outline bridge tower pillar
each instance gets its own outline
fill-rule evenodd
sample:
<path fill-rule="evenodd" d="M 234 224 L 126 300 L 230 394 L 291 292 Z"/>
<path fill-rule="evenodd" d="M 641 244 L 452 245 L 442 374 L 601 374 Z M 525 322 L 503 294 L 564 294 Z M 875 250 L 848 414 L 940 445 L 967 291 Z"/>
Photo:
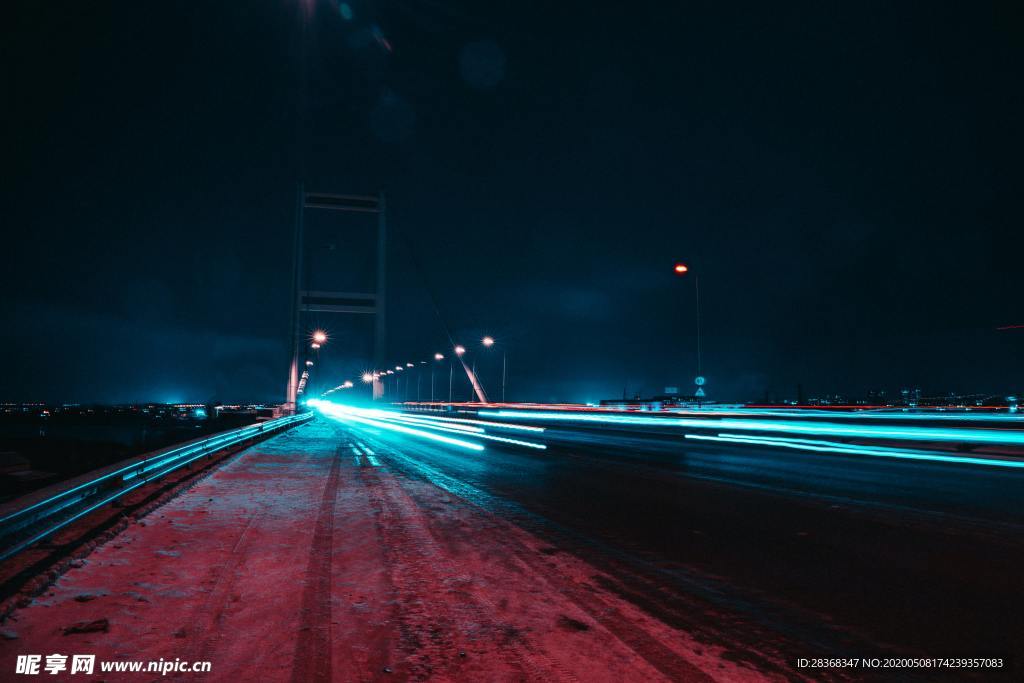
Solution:
<path fill-rule="evenodd" d="M 291 323 L 292 351 L 286 391 L 286 401 L 283 407 L 286 412 L 296 412 L 298 400 L 300 364 L 305 342 L 302 327 L 302 314 L 308 312 L 365 315 L 374 315 L 373 361 L 377 369 L 382 368 L 386 355 L 387 234 L 385 198 L 383 192 L 376 195 L 348 195 L 306 192 L 301 182 L 297 189 L 296 212 L 293 246 L 293 296 Z M 337 291 L 308 290 L 304 259 L 305 249 L 305 213 L 309 210 L 372 213 L 377 215 L 374 291 L 341 292 Z M 379 378 L 373 381 L 373 397 L 377 399 L 383 396 L 383 386 Z"/>

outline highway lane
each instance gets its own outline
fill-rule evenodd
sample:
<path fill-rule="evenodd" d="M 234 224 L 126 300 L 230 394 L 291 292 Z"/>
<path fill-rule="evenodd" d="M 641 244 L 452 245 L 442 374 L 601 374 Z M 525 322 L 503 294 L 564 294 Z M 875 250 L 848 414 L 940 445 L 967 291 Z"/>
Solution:
<path fill-rule="evenodd" d="M 11 673 L 22 655 L 94 653 L 98 676 L 110 681 L 135 680 L 139 675 L 113 666 L 175 663 L 211 665 L 202 680 L 308 682 L 395 680 L 499 681 L 710 681 L 784 680 L 784 663 L 766 653 L 745 651 L 740 658 L 714 640 L 671 626 L 623 596 L 602 570 L 495 514 L 486 493 L 424 464 L 405 440 L 378 448 L 364 432 L 321 417 L 240 452 L 157 507 L 127 520 L 125 527 L 59 573 L 42 594 L 23 595 L 5 623 L 0 644 L 0 670 Z M 177 668 L 166 680 L 195 681 L 195 674 Z"/>
<path fill-rule="evenodd" d="M 782 658 L 829 655 L 984 656 L 1020 656 L 1023 640 L 1024 593 L 1018 587 L 1024 553 L 1024 470 L 804 452 L 758 446 L 689 441 L 671 430 L 612 429 L 552 424 L 540 439 L 549 446 L 544 451 L 491 443 L 481 453 L 405 437 L 364 426 L 357 428 L 376 443 L 383 463 L 408 475 L 428 480 L 510 519 L 619 578 L 615 589 L 664 621 L 730 643 L 739 654 L 745 641 L 764 649 L 768 642 Z"/>

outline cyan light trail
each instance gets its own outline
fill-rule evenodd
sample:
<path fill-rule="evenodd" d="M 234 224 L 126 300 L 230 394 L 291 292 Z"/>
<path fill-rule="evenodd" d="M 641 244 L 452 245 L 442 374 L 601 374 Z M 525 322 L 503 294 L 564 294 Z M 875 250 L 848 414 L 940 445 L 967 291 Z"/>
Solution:
<path fill-rule="evenodd" d="M 355 409 L 349 408 L 317 399 L 312 399 L 306 403 L 329 417 L 342 421 L 353 422 L 444 443 L 475 451 L 481 451 L 485 448 L 480 444 L 448 437 L 442 435 L 381 420 L 363 417 L 355 413 Z"/>
<path fill-rule="evenodd" d="M 541 427 L 477 420 L 443 417 L 420 413 L 404 413 L 405 416 L 454 423 L 467 423 L 473 425 L 478 425 L 491 426 L 499 428 L 522 431 L 541 432 L 545 431 L 545 428 Z"/>
<path fill-rule="evenodd" d="M 816 411 L 812 409 L 777 410 L 749 409 L 740 408 L 728 410 L 667 410 L 671 415 L 707 416 L 796 417 L 804 419 L 814 419 L 842 421 L 847 420 L 882 420 L 925 421 L 1000 422 L 1024 430 L 1024 414 L 1016 413 L 1004 413 L 1000 414 L 969 412 L 958 413 L 920 412 L 902 412 L 863 410 L 852 410 L 847 412 L 829 411 Z"/>
<path fill-rule="evenodd" d="M 751 437 L 739 435 L 723 434 L 716 436 L 685 434 L 687 439 L 788 448 L 797 450 L 905 459 L 1015 468 L 1024 468 L 1024 462 L 998 459 L 948 455 L 903 449 L 880 447 L 867 447 L 820 440 L 800 439 L 787 439 L 771 437 Z"/>
<path fill-rule="evenodd" d="M 404 423 L 423 426 L 429 428 L 442 429 L 467 433 L 477 434 L 481 434 L 485 432 L 483 428 L 466 425 L 447 425 L 425 420 L 417 419 L 409 417 L 396 413 L 397 414 L 382 415 L 374 416 L 380 419 L 391 420 Z"/>
<path fill-rule="evenodd" d="M 463 447 L 473 446 L 473 450 L 484 450 L 481 444 L 445 436 L 435 432 L 443 432 L 455 434 L 469 438 L 486 440 L 542 450 L 548 448 L 545 444 L 499 436 L 487 433 L 483 428 L 467 424 L 443 423 L 436 418 L 420 415 L 410 415 L 395 411 L 388 411 L 376 409 L 367 409 L 344 406 L 321 400 L 311 400 L 307 403 L 330 417 L 341 420 L 349 420 L 384 428 L 410 435 L 444 442 Z"/>
<path fill-rule="evenodd" d="M 902 440 L 936 442 L 977 443 L 1020 446 L 1024 444 L 1024 430 L 976 428 L 949 428 L 908 426 L 890 427 L 879 425 L 848 425 L 799 421 L 787 421 L 747 420 L 731 418 L 719 419 L 703 419 L 587 414 L 552 412 L 508 411 L 480 411 L 482 416 L 508 419 L 547 420 L 670 427 L 679 427 L 699 429 L 730 430 L 837 436 L 853 438 Z"/>
<path fill-rule="evenodd" d="M 543 444 L 489 434 L 483 429 L 466 425 L 439 424 L 430 420 L 417 419 L 411 416 L 399 412 L 378 417 L 389 421 L 417 426 L 423 428 L 456 433 L 467 433 L 473 437 L 543 450 L 547 448 Z"/>

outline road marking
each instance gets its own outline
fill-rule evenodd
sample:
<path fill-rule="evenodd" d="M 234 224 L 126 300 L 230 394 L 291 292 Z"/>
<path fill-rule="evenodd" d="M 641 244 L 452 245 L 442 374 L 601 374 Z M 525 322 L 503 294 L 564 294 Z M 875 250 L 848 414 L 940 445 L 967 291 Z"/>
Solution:
<path fill-rule="evenodd" d="M 372 455 L 368 455 L 366 456 L 371 465 L 375 467 L 379 467 L 380 465 L 379 461 L 373 456 Z"/>

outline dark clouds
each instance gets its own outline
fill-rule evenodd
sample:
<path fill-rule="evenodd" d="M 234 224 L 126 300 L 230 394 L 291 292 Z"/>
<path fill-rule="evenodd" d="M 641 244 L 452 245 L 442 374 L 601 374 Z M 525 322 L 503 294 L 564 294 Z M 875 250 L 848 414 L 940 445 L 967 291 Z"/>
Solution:
<path fill-rule="evenodd" d="M 289 4 L 206 3 L 195 7 L 20 3 L 6 42 L 12 63 L 5 239 L 2 357 L 14 367 L 2 385 L 2 398 L 117 399 L 178 391 L 192 398 L 274 398 L 283 390 L 297 129 L 306 141 L 307 187 L 324 191 L 388 192 L 393 234 L 391 351 L 396 360 L 426 358 L 445 342 L 445 326 L 464 342 L 485 331 L 510 341 L 514 387 L 522 398 L 577 400 L 688 384 L 693 364 L 693 290 L 669 271 L 678 256 L 698 263 L 704 297 L 706 370 L 712 395 L 794 394 L 797 381 L 810 393 L 915 383 L 927 389 L 1005 390 L 1021 381 L 1021 339 L 993 329 L 1024 318 L 1019 295 L 1020 91 L 1015 67 L 1020 61 L 1019 22 L 1000 5 L 948 8 L 806 6 L 615 4 L 412 3 L 384 7 L 350 2 L 351 18 L 325 3 L 307 31 L 306 113 L 300 126 L 296 12 Z M 332 372 L 347 372 L 366 360 L 338 357 Z"/>

